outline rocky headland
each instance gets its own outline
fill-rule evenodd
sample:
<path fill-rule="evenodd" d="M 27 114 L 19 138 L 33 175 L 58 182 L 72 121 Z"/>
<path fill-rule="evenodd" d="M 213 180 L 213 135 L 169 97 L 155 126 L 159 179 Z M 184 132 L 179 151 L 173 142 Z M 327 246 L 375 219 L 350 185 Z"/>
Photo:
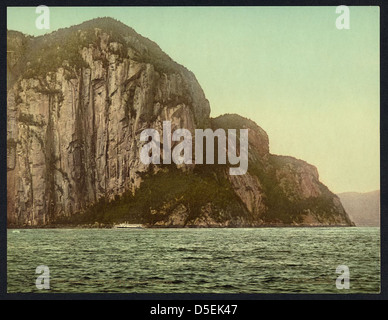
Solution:
<path fill-rule="evenodd" d="M 139 223 L 151 227 L 246 227 L 275 226 L 349 226 L 353 225 L 337 196 L 319 181 L 318 169 L 304 161 L 289 157 L 270 154 L 268 134 L 253 121 L 234 114 L 228 114 L 215 118 L 210 118 L 210 104 L 192 72 L 175 62 L 152 41 L 136 33 L 132 28 L 110 18 L 101 18 L 39 37 L 32 37 L 13 31 L 7 31 L 7 212 L 9 227 L 40 227 L 71 225 L 108 226 L 119 222 Z M 246 175 L 228 175 L 228 165 L 144 165 L 139 158 L 139 151 L 144 142 L 140 142 L 140 132 L 148 127 L 162 131 L 162 125 L 165 120 L 171 121 L 173 130 L 183 128 L 193 131 L 197 128 L 249 129 L 249 166 Z"/>

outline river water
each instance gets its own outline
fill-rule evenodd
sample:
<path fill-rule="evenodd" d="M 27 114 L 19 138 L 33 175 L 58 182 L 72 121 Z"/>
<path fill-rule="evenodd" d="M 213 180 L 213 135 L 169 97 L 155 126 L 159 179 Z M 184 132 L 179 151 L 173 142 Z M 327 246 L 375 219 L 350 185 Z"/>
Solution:
<path fill-rule="evenodd" d="M 8 230 L 8 292 L 119 293 L 377 293 L 380 289 L 380 228 L 269 228 L 211 229 L 32 229 Z M 42 265 L 48 266 L 50 274 L 50 290 L 40 290 L 36 289 L 36 268 Z M 336 284 L 338 265 L 346 265 L 350 272 L 350 290 L 338 290 Z"/>

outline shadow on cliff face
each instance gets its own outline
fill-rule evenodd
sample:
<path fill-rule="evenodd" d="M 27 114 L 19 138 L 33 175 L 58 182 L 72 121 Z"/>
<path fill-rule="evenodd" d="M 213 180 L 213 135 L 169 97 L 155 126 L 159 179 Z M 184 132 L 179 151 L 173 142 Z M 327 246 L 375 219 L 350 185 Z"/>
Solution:
<path fill-rule="evenodd" d="M 104 198 L 89 208 L 84 213 L 67 220 L 60 220 L 56 223 L 63 224 L 69 223 L 84 224 L 93 223 L 112 224 L 121 222 L 140 223 L 151 226 L 185 226 L 206 224 L 217 226 L 226 226 L 243 221 L 248 223 L 253 221 L 243 204 L 233 191 L 226 177 L 224 168 L 216 168 L 212 166 L 197 166 L 196 169 L 185 172 L 172 166 L 160 168 L 157 173 L 151 172 L 144 174 L 141 186 L 134 193 L 127 192 L 121 196 L 116 196 L 114 200 L 109 201 Z"/>
<path fill-rule="evenodd" d="M 213 129 L 221 127 L 225 129 L 232 124 L 236 129 L 245 128 L 252 130 L 252 139 L 250 139 L 250 157 L 248 174 L 241 176 L 229 176 L 227 165 L 198 165 L 179 170 L 175 165 L 153 166 L 151 170 L 142 176 L 143 181 L 134 194 L 128 192 L 110 201 L 102 199 L 83 213 L 66 221 L 57 221 L 61 223 L 92 224 L 96 221 L 100 224 L 109 225 L 121 222 L 140 223 L 155 227 L 183 227 L 192 226 L 215 227 L 250 227 L 270 225 L 299 225 L 310 226 L 339 225 L 350 226 L 352 223 L 336 197 L 319 181 L 317 169 L 303 161 L 290 157 L 276 156 L 269 153 L 267 134 L 253 122 L 237 115 L 225 115 L 213 122 Z"/>
<path fill-rule="evenodd" d="M 352 225 L 337 197 L 320 183 L 316 168 L 300 160 L 270 154 L 268 134 L 251 120 L 235 115 L 226 115 L 211 119 L 209 103 L 193 73 L 175 62 L 152 41 L 139 35 L 131 28 L 113 19 L 101 18 L 36 38 L 9 31 L 7 35 L 8 50 L 13 52 L 7 56 L 8 95 L 7 100 L 7 177 L 8 223 L 16 225 L 89 224 L 95 222 L 109 224 L 125 221 L 153 226 L 258 226 L 268 224 L 301 225 Z M 171 121 L 175 127 L 198 128 L 249 129 L 249 160 L 248 173 L 242 176 L 228 176 L 226 166 L 214 165 L 197 165 L 190 168 L 160 167 L 147 167 L 139 162 L 139 132 L 146 128 L 159 129 L 165 120 Z"/>

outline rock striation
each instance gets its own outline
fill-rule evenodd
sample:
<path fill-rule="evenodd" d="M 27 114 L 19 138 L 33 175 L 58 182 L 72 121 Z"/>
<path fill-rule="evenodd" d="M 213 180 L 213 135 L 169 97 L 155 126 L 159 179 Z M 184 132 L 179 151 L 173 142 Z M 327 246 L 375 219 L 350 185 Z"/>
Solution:
<path fill-rule="evenodd" d="M 264 130 L 251 121 L 236 115 L 227 115 L 210 119 L 210 105 L 192 72 L 173 61 L 153 42 L 139 35 L 132 29 L 111 18 L 100 18 L 40 37 L 30 37 L 14 31 L 7 31 L 7 214 L 9 226 L 45 226 L 57 223 L 113 223 L 127 221 L 155 226 L 204 226 L 319 225 L 353 225 L 338 199 L 320 182 L 316 168 L 300 160 L 270 154 L 268 137 Z M 144 142 L 140 142 L 140 131 L 153 127 L 161 132 L 164 120 L 172 121 L 172 129 L 185 128 L 193 132 L 197 128 L 249 128 L 249 172 L 242 176 L 228 176 L 226 166 L 195 165 L 177 167 L 169 166 L 146 166 L 140 162 L 139 151 Z"/>

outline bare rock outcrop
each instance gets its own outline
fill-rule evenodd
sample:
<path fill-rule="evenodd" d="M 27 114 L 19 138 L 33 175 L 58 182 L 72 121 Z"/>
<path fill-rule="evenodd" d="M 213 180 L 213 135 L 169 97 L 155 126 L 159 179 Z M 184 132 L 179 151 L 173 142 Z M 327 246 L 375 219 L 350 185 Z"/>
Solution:
<path fill-rule="evenodd" d="M 139 35 L 132 29 L 112 19 L 95 19 L 42 37 L 32 38 L 12 31 L 8 32 L 8 47 L 12 54 L 8 54 L 7 135 L 7 210 L 8 224 L 18 226 L 48 226 L 58 221 L 76 221 L 81 215 L 93 222 L 110 223 L 131 220 L 153 226 L 258 226 L 267 224 L 352 225 L 337 197 L 319 182 L 317 169 L 300 160 L 271 155 L 269 151 L 269 140 L 265 131 L 252 121 L 236 115 L 226 115 L 211 120 L 209 103 L 193 73 L 172 60 L 153 42 Z M 140 131 L 153 127 L 161 132 L 164 120 L 172 121 L 172 129 L 185 128 L 193 132 L 197 128 L 211 127 L 218 128 L 249 129 L 249 172 L 242 176 L 229 176 L 225 167 L 193 165 L 189 168 L 158 168 L 140 163 L 139 151 L 144 142 L 140 142 Z"/>

